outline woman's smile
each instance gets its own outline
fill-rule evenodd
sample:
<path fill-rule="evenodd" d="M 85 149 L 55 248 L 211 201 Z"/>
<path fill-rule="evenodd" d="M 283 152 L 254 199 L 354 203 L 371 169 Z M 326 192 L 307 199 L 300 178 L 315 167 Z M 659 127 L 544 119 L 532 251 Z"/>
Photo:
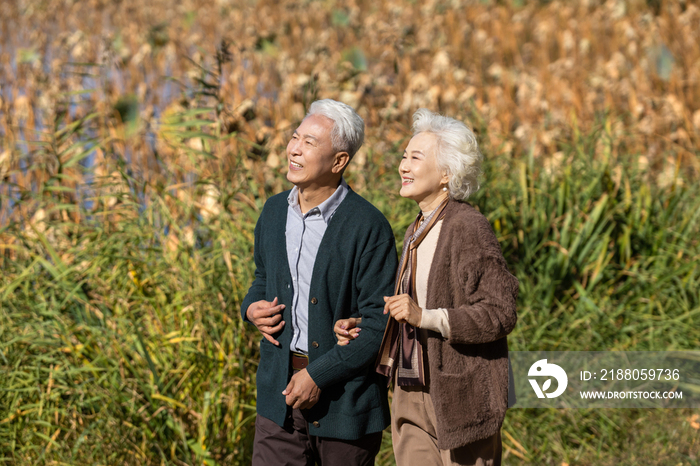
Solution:
<path fill-rule="evenodd" d="M 409 142 L 399 166 L 399 173 L 401 177 L 401 185 L 400 196 L 414 200 L 425 210 L 432 206 L 437 199 L 443 197 L 444 193 L 441 189 L 449 182 L 449 177 L 441 171 L 438 165 L 436 153 L 437 149 L 437 137 L 431 133 L 424 132 L 416 135 Z"/>

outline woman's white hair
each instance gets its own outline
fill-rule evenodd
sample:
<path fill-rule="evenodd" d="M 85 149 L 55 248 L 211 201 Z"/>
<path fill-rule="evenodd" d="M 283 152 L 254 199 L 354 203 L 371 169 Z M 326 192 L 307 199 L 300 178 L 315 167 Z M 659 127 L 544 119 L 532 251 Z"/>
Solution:
<path fill-rule="evenodd" d="M 461 121 L 434 113 L 422 107 L 413 114 L 413 136 L 425 132 L 435 134 L 437 141 L 437 147 L 436 156 L 439 169 L 449 175 L 448 189 L 451 197 L 456 200 L 465 201 L 479 189 L 479 178 L 482 172 L 481 165 L 483 159 L 474 133 Z"/>
<path fill-rule="evenodd" d="M 348 153 L 351 159 L 363 144 L 364 138 L 364 121 L 355 111 L 352 107 L 344 103 L 329 99 L 314 101 L 310 106 L 306 117 L 316 114 L 324 116 L 332 120 L 334 124 L 331 134 L 331 139 L 334 151 L 344 151 Z"/>

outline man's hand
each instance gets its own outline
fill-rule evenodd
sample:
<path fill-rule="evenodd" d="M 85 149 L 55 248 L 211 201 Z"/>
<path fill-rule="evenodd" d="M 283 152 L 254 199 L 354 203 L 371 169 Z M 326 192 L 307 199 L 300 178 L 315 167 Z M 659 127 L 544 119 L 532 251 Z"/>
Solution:
<path fill-rule="evenodd" d="M 293 375 L 290 381 L 282 394 L 286 396 L 286 404 L 290 406 L 294 409 L 308 409 L 314 406 L 319 400 L 321 391 L 308 373 L 305 368 Z"/>
<path fill-rule="evenodd" d="M 341 346 L 347 345 L 352 340 L 358 337 L 361 330 L 362 329 L 357 327 L 361 322 L 363 318 L 350 318 L 346 319 L 341 319 L 336 322 L 333 330 L 338 341 L 337 344 Z"/>
<path fill-rule="evenodd" d="M 246 311 L 246 316 L 259 330 L 265 338 L 274 345 L 279 346 L 279 342 L 271 336 L 280 331 L 283 327 L 285 323 L 282 319 L 282 311 L 286 306 L 282 304 L 278 306 L 278 299 L 276 296 L 272 302 L 262 300 L 252 303 Z"/>
<path fill-rule="evenodd" d="M 391 313 L 391 316 L 400 323 L 406 323 L 415 327 L 419 328 L 422 320 L 422 310 L 408 294 L 402 294 L 391 297 L 384 297 L 385 305 L 384 314 Z"/>

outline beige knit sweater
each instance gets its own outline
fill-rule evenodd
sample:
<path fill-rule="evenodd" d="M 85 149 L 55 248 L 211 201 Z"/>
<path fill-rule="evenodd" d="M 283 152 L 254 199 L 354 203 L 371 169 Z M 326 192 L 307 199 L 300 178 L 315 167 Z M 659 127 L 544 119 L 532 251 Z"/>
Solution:
<path fill-rule="evenodd" d="M 422 308 L 422 315 L 421 322 L 419 326 L 422 329 L 435 331 L 441 334 L 444 338 L 449 338 L 449 325 L 447 309 L 426 309 L 426 299 L 428 280 L 430 269 L 434 255 L 442 225 L 442 219 L 434 225 L 420 244 L 417 249 L 416 291 L 417 305 Z M 423 212 L 423 217 L 427 218 L 431 212 Z"/>

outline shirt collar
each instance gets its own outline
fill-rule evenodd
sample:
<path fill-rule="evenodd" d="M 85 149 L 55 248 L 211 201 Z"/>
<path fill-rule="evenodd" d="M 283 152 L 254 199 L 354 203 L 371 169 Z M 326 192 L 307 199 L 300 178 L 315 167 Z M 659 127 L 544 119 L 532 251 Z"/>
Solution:
<path fill-rule="evenodd" d="M 350 189 L 343 177 L 338 187 L 331 196 L 322 203 L 307 212 L 304 217 L 309 214 L 318 210 L 324 219 L 325 223 L 329 222 L 338 207 L 342 202 Z M 287 199 L 290 207 L 301 212 L 298 199 L 299 190 L 297 186 L 294 186 L 289 194 Z"/>

